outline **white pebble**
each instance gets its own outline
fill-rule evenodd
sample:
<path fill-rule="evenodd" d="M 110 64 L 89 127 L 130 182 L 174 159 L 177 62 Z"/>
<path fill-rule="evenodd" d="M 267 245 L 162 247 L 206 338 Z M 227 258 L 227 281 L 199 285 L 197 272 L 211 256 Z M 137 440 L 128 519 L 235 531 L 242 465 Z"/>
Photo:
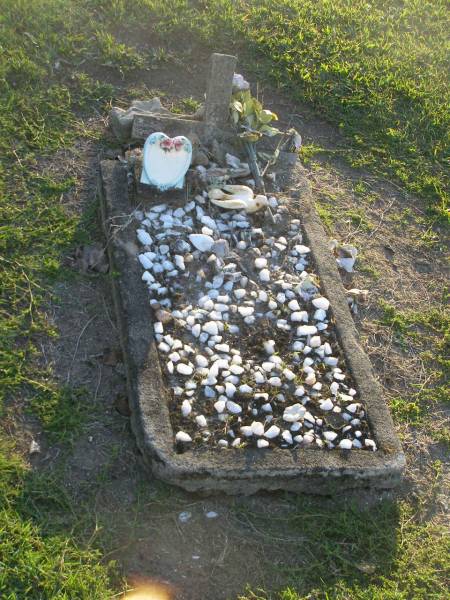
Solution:
<path fill-rule="evenodd" d="M 200 234 L 190 234 L 189 239 L 193 246 L 202 252 L 206 252 L 210 251 L 214 243 L 214 239 L 210 235 Z"/>
<path fill-rule="evenodd" d="M 249 394 L 253 392 L 253 388 L 250 386 L 246 384 L 244 384 L 239 387 L 239 392 L 242 394 Z"/>
<path fill-rule="evenodd" d="M 283 371 L 283 374 L 285 378 L 291 381 L 292 380 L 295 378 L 295 373 L 289 369 L 287 368 L 286 367 Z"/>
<path fill-rule="evenodd" d="M 187 443 L 192 441 L 192 439 L 190 435 L 185 432 L 181 431 L 178 431 L 175 437 L 176 441 L 178 442 Z"/>
<path fill-rule="evenodd" d="M 203 428 L 207 426 L 207 421 L 204 415 L 199 415 L 195 417 L 196 422 L 199 427 Z"/>
<path fill-rule="evenodd" d="M 317 329 L 315 326 L 307 325 L 302 325 L 297 328 L 297 333 L 296 331 L 297 336 L 302 336 L 313 335 L 317 333 Z"/>
<path fill-rule="evenodd" d="M 309 342 L 309 346 L 312 348 L 319 348 L 321 345 L 321 340 L 320 336 L 312 336 Z"/>
<path fill-rule="evenodd" d="M 233 401 L 229 400 L 228 400 L 226 404 L 226 407 L 228 411 L 232 414 L 240 414 L 242 411 L 242 407 L 238 404 Z"/>
<path fill-rule="evenodd" d="M 269 340 L 263 342 L 264 349 L 267 354 L 271 355 L 274 353 L 275 345 L 275 341 L 273 340 Z"/>
<path fill-rule="evenodd" d="M 137 235 L 139 242 L 143 245 L 150 245 L 154 242 L 150 235 L 146 231 L 142 229 L 138 229 L 137 231 Z"/>
<path fill-rule="evenodd" d="M 193 372 L 193 367 L 187 364 L 183 363 L 178 363 L 176 367 L 177 372 L 183 375 L 191 375 Z"/>
<path fill-rule="evenodd" d="M 262 423 L 257 421 L 253 421 L 250 427 L 252 427 L 251 428 L 253 435 L 260 436 L 262 436 L 264 433 L 264 427 Z"/>
<path fill-rule="evenodd" d="M 320 405 L 320 409 L 324 411 L 328 411 L 332 410 L 334 406 L 332 401 L 330 400 L 332 399 L 325 399 Z"/>
<path fill-rule="evenodd" d="M 218 335 L 218 327 L 217 323 L 213 321 L 209 321 L 203 325 L 202 330 L 206 333 L 213 336 Z"/>
<path fill-rule="evenodd" d="M 292 444 L 293 442 L 292 434 L 287 430 L 285 430 L 282 432 L 282 436 L 283 440 L 289 444 Z"/>
<path fill-rule="evenodd" d="M 262 269 L 267 266 L 267 259 L 263 257 L 259 257 L 255 259 L 254 263 L 256 268 L 258 269 Z"/>
<path fill-rule="evenodd" d="M 365 439 L 364 442 L 365 446 L 372 449 L 374 452 L 377 448 L 377 447 L 374 441 L 370 439 Z"/>
<path fill-rule="evenodd" d="M 297 421 L 302 418 L 306 414 L 306 410 L 304 406 L 298 403 L 285 408 L 283 415 L 283 419 L 288 422 L 293 422 Z"/>
<path fill-rule="evenodd" d="M 265 268 L 266 269 L 262 269 L 259 274 L 259 277 L 262 282 L 269 282 L 270 280 L 270 272 L 269 270 Z"/>
<path fill-rule="evenodd" d="M 339 446 L 341 449 L 345 449 L 348 450 L 352 448 L 352 441 L 348 439 L 343 439 L 339 442 Z"/>
<path fill-rule="evenodd" d="M 264 437 L 265 437 L 268 439 L 272 439 L 278 436 L 280 432 L 280 428 L 274 425 L 273 425 L 264 433 Z"/>
<path fill-rule="evenodd" d="M 244 306 L 242 307 L 238 307 L 238 311 L 243 317 L 247 317 L 252 315 L 254 311 L 254 308 L 250 306 Z"/>
<path fill-rule="evenodd" d="M 202 355 L 196 355 L 195 360 L 197 366 L 204 368 L 208 367 L 209 362 L 207 358 Z"/>
<path fill-rule="evenodd" d="M 312 300 L 312 304 L 313 304 L 315 308 L 320 309 L 327 311 L 330 305 L 330 304 L 329 300 L 324 297 L 320 297 Z"/>
<path fill-rule="evenodd" d="M 188 400 L 184 400 L 182 403 L 181 410 L 183 417 L 187 417 L 191 412 L 192 411 L 192 407 L 189 401 Z"/>
<path fill-rule="evenodd" d="M 218 413 L 222 413 L 225 409 L 226 405 L 226 401 L 224 400 L 219 400 L 214 403 L 214 407 Z"/>

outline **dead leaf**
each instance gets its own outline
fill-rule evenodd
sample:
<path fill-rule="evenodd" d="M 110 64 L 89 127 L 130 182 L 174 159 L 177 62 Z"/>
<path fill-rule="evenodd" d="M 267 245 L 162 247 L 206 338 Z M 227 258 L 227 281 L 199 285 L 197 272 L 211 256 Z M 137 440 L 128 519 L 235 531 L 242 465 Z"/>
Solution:
<path fill-rule="evenodd" d="M 105 251 L 101 245 L 96 243 L 88 246 L 79 246 L 75 251 L 76 267 L 84 273 L 94 272 L 105 273 L 109 270 L 109 266 Z"/>
<path fill-rule="evenodd" d="M 128 417 L 131 415 L 131 411 L 129 405 L 128 398 L 127 396 L 122 394 L 118 394 L 115 399 L 114 402 L 114 407 L 120 415 L 125 416 L 123 417 Z"/>
<path fill-rule="evenodd" d="M 363 573 L 368 574 L 373 574 L 376 570 L 376 566 L 372 564 L 368 563 L 359 563 L 355 565 L 358 570 Z"/>
<path fill-rule="evenodd" d="M 102 363 L 105 365 L 115 367 L 119 362 L 123 362 L 123 359 L 121 350 L 117 348 L 110 348 L 108 347 L 103 350 L 102 359 Z"/>
<path fill-rule="evenodd" d="M 394 257 L 395 251 L 388 245 L 384 245 L 383 248 L 384 253 L 386 258 L 391 261 L 395 258 Z"/>

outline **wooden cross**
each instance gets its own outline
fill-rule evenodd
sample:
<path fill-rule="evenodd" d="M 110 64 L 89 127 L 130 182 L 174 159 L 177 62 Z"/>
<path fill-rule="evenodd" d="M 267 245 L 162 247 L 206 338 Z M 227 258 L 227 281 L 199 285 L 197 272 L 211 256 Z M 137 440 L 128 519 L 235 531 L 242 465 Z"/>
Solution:
<path fill-rule="evenodd" d="M 132 130 L 132 141 L 144 141 L 150 134 L 156 131 L 163 131 L 167 136 L 184 135 L 189 138 L 189 134 L 196 134 L 203 143 L 208 143 L 215 139 L 222 141 L 232 140 L 233 134 L 231 130 L 227 130 L 227 122 L 229 118 L 229 107 L 232 91 L 233 77 L 237 60 L 236 56 L 214 53 L 210 59 L 207 87 L 204 120 L 197 120 L 184 116 L 180 118 L 175 116 L 144 114 L 135 113 Z"/>

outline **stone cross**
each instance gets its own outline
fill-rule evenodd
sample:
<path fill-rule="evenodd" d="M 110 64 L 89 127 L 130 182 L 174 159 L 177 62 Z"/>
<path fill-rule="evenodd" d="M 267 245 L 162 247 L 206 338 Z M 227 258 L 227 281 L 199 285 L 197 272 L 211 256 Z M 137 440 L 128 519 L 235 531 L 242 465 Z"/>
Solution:
<path fill-rule="evenodd" d="M 205 122 L 217 125 L 224 125 L 227 121 L 229 117 L 229 107 L 232 91 L 233 77 L 235 70 L 237 59 L 235 56 L 216 53 L 212 53 L 210 60 L 207 85 L 205 111 Z"/>

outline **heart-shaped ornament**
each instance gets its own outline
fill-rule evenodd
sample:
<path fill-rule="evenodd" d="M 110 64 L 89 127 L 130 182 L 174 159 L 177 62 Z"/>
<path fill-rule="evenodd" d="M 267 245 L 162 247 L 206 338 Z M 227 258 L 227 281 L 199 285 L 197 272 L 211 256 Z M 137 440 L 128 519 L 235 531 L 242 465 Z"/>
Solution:
<path fill-rule="evenodd" d="M 183 136 L 179 136 L 171 138 L 161 132 L 155 132 L 148 137 L 145 143 L 143 153 L 143 166 L 141 178 L 141 183 L 156 186 L 161 192 L 173 188 L 182 188 L 184 184 L 184 177 L 191 163 L 192 157 L 192 146 L 190 140 Z"/>

